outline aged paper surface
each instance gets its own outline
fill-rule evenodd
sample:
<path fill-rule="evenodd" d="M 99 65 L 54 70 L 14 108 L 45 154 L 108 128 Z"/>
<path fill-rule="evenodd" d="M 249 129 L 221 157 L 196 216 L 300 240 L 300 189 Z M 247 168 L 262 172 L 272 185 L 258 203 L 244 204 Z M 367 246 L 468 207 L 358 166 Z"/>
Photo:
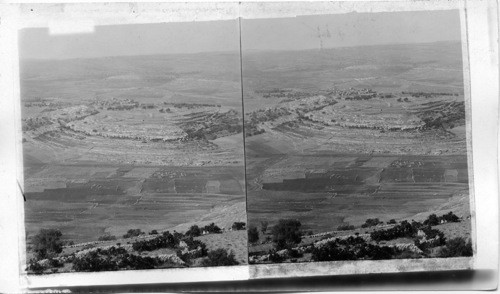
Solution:
<path fill-rule="evenodd" d="M 480 27 L 492 26 L 494 6 L 457 1 L 419 2 L 343 2 L 146 3 L 10 4 L 2 18 L 2 40 L 7 40 L 1 56 L 12 66 L 2 67 L 5 110 L 6 129 L 15 139 L 5 144 L 5 179 L 11 216 L 8 229 L 19 237 L 10 243 L 19 247 L 19 256 L 9 255 L 22 288 L 66 287 L 89 285 L 149 284 L 355 274 L 492 269 L 498 266 L 490 253 L 498 246 L 497 223 L 482 227 L 490 217 L 498 218 L 496 191 L 496 166 L 488 158 L 496 149 L 490 138 L 496 138 L 497 118 L 495 95 L 499 83 L 480 86 L 486 74 L 498 75 L 496 59 L 484 60 L 479 52 L 497 52 L 497 45 L 485 42 L 494 35 L 479 35 Z M 47 248 L 42 238 L 57 238 L 59 246 Z M 490 23 L 479 21 L 484 13 L 490 17 Z"/>

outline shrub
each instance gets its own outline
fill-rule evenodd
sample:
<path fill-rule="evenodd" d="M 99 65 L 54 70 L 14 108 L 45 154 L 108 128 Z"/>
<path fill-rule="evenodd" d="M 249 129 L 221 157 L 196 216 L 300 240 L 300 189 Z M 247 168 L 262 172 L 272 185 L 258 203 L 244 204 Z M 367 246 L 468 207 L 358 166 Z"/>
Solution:
<path fill-rule="evenodd" d="M 173 235 L 167 231 L 161 235 L 149 240 L 143 240 L 137 241 L 132 244 L 132 248 L 136 251 L 151 251 L 162 248 L 175 248 L 179 245 L 180 240 Z"/>
<path fill-rule="evenodd" d="M 396 224 L 396 223 L 395 219 L 391 219 L 386 223 L 389 224 Z"/>
<path fill-rule="evenodd" d="M 207 231 L 209 233 L 221 233 L 222 230 L 217 226 L 213 223 L 211 223 L 211 224 L 204 227 L 203 226 L 203 231 Z"/>
<path fill-rule="evenodd" d="M 259 239 L 259 233 L 256 227 L 252 226 L 250 226 L 248 230 L 248 240 L 250 243 L 254 243 L 258 241 Z"/>
<path fill-rule="evenodd" d="M 123 247 L 116 248 L 114 246 L 108 249 L 96 249 L 98 250 L 88 252 L 82 256 L 74 258 L 72 264 L 75 271 L 93 272 L 100 271 L 112 271 L 120 269 L 150 269 L 154 268 L 162 263 L 159 259 L 147 256 L 142 256 L 130 254 Z"/>
<path fill-rule="evenodd" d="M 461 237 L 456 237 L 458 238 L 454 238 L 447 241 L 445 246 L 440 250 L 439 255 L 441 257 L 461 257 L 466 256 L 464 257 L 472 256 L 473 254 L 472 244 L 470 240 L 470 238 L 467 242 L 465 239 Z"/>
<path fill-rule="evenodd" d="M 442 244 L 438 244 L 441 245 L 442 245 L 446 242 L 445 241 L 444 233 L 439 230 L 435 229 L 433 229 L 429 226 L 425 227 L 422 227 L 421 229 L 425 234 L 427 239 L 432 239 L 438 237 L 441 241 L 442 239 Z"/>
<path fill-rule="evenodd" d="M 341 225 L 337 227 L 337 230 L 342 231 L 353 230 L 356 228 L 352 225 L 346 224 L 342 225 Z"/>
<path fill-rule="evenodd" d="M 158 258 L 147 256 L 142 256 L 130 254 L 125 254 L 119 263 L 119 266 L 123 268 L 138 269 L 152 269 L 161 264 L 161 262 Z"/>
<path fill-rule="evenodd" d="M 398 253 L 398 250 L 387 246 L 380 246 L 367 243 L 363 238 L 357 237 L 350 237 L 346 239 L 337 239 L 330 241 L 318 248 L 314 247 L 312 250 L 312 259 L 315 261 L 323 261 L 346 260 L 369 259 L 375 260 L 390 259 L 394 257 L 394 255 Z"/>
<path fill-rule="evenodd" d="M 101 271 L 109 271 L 118 269 L 118 265 L 108 257 L 103 257 L 96 251 L 92 251 L 87 253 L 83 256 L 75 258 L 73 262 L 73 269 L 76 271 L 92 272 Z"/>
<path fill-rule="evenodd" d="M 47 258 L 52 257 L 62 252 L 63 243 L 60 239 L 62 234 L 59 230 L 53 229 L 41 229 L 38 234 L 33 237 L 32 241 L 33 245 L 32 248 L 35 253 L 36 257 L 38 260 Z"/>
<path fill-rule="evenodd" d="M 275 243 L 278 250 L 287 248 L 287 249 L 292 247 L 297 244 L 301 241 L 302 234 L 300 229 L 301 225 L 300 221 L 292 219 L 280 219 L 278 223 L 272 228 L 273 242 Z"/>
<path fill-rule="evenodd" d="M 232 229 L 235 230 L 242 230 L 246 229 L 246 223 L 244 222 L 234 222 L 232 226 Z"/>
<path fill-rule="evenodd" d="M 425 225 L 431 226 L 435 226 L 439 224 L 440 223 L 439 219 L 436 214 L 432 214 L 428 216 L 428 218 L 422 223 Z"/>
<path fill-rule="evenodd" d="M 158 231 L 157 230 L 153 230 L 148 234 L 153 235 L 159 234 L 158 233 Z"/>
<path fill-rule="evenodd" d="M 200 236 L 202 233 L 201 229 L 196 225 L 192 225 L 189 230 L 184 234 L 188 236 L 195 237 Z"/>
<path fill-rule="evenodd" d="M 269 253 L 269 260 L 274 263 L 279 263 L 284 261 L 284 258 L 278 254 L 277 254 L 275 250 L 270 250 Z"/>
<path fill-rule="evenodd" d="M 289 250 L 289 256 L 292 258 L 299 258 L 303 256 L 303 254 L 296 249 L 293 249 Z"/>
<path fill-rule="evenodd" d="M 202 253 L 202 257 L 203 256 L 207 254 L 206 244 L 199 240 L 195 240 L 191 237 L 187 238 L 184 238 L 183 241 L 187 244 L 187 248 L 190 250 L 201 249 Z"/>
<path fill-rule="evenodd" d="M 202 263 L 203 266 L 226 266 L 235 265 L 239 264 L 236 260 L 233 253 L 232 252 L 228 253 L 225 249 L 221 248 L 208 252 L 207 258 L 204 259 Z"/>
<path fill-rule="evenodd" d="M 371 239 L 378 242 L 381 241 L 386 241 L 398 238 L 409 237 L 407 238 L 412 238 L 416 235 L 421 224 L 417 222 L 413 222 L 411 225 L 408 221 L 404 221 L 399 224 L 389 229 L 373 231 L 370 235 Z"/>
<path fill-rule="evenodd" d="M 377 218 L 373 218 L 375 219 L 367 219 L 364 224 L 361 225 L 362 228 L 365 228 L 375 226 L 379 224 L 380 224 L 384 223 L 382 222 Z"/>
<path fill-rule="evenodd" d="M 188 247 L 186 248 L 190 251 L 184 252 L 180 250 L 181 249 L 177 250 L 177 256 L 187 263 L 191 263 L 191 260 L 194 259 L 206 256 L 208 252 L 206 248 L 206 244 L 198 240 L 194 240 L 192 239 L 194 238 L 190 237 L 183 240 L 187 245 Z"/>
<path fill-rule="evenodd" d="M 449 222 L 458 222 L 460 221 L 459 217 L 454 214 L 450 211 L 450 212 L 439 217 L 434 214 L 429 215 L 427 219 L 422 223 L 425 225 L 434 226 L 439 224 L 442 222 L 440 221 Z"/>
<path fill-rule="evenodd" d="M 173 234 L 174 238 L 179 239 L 179 240 L 183 238 L 184 236 L 183 234 L 178 232 L 174 230 Z M 165 235 L 167 232 L 168 234 L 168 230 L 166 233 L 162 233 Z"/>
<path fill-rule="evenodd" d="M 350 251 L 338 246 L 335 242 L 329 242 L 318 248 L 314 248 L 312 252 L 312 260 L 317 261 L 325 261 L 346 260 L 355 260 L 356 258 L 353 252 Z"/>
<path fill-rule="evenodd" d="M 30 260 L 28 263 L 27 269 L 25 270 L 31 271 L 35 274 L 42 274 L 45 269 L 45 267 L 40 264 L 36 259 L 30 259 Z"/>
<path fill-rule="evenodd" d="M 145 233 L 143 232 L 139 229 L 129 229 L 125 235 L 123 235 L 123 238 L 127 238 L 136 237 Z"/>
<path fill-rule="evenodd" d="M 459 217 L 454 214 L 450 211 L 449 213 L 442 216 L 441 215 L 441 219 L 445 221 L 446 222 L 458 222 L 460 221 Z"/>
<path fill-rule="evenodd" d="M 98 241 L 107 241 L 116 240 L 116 236 L 110 235 L 111 234 L 106 234 L 98 237 Z"/>

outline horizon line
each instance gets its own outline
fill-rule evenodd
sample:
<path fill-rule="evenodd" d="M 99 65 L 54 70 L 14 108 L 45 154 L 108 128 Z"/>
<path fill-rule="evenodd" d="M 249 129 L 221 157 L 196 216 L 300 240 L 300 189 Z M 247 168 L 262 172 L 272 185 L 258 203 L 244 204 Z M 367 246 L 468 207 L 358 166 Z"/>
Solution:
<path fill-rule="evenodd" d="M 40 58 L 28 57 L 24 58 L 19 55 L 19 61 L 62 61 L 79 60 L 111 58 L 134 57 L 170 56 L 190 56 L 200 54 L 239 54 L 241 50 L 222 50 L 220 51 L 205 51 L 186 53 L 160 53 L 129 55 L 126 54 L 120 55 L 98 56 L 94 57 L 82 57 L 60 58 Z M 462 43 L 462 40 L 444 40 L 442 41 L 421 42 L 409 43 L 397 43 L 399 42 L 380 44 L 371 44 L 351 46 L 353 45 L 342 46 L 342 45 L 333 47 L 321 48 L 297 49 L 242 49 L 242 52 L 257 53 L 295 52 L 308 51 L 315 51 L 320 52 L 324 50 L 365 47 L 397 46 L 414 45 L 432 44 L 441 43 Z"/>

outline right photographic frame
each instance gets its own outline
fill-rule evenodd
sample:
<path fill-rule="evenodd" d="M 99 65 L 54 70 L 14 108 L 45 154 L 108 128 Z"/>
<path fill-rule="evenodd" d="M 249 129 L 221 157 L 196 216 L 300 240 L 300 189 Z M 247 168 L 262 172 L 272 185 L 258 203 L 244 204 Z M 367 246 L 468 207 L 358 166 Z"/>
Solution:
<path fill-rule="evenodd" d="M 318 262 L 334 262 L 337 273 L 385 272 L 423 270 L 465 269 L 470 267 L 475 248 L 473 202 L 470 149 L 470 112 L 467 88 L 467 56 L 459 8 L 445 10 L 370 12 L 307 15 L 273 14 L 258 18 L 242 18 L 241 23 L 241 42 L 245 143 L 249 263 L 262 266 L 253 267 L 255 276 L 290 275 L 304 269 L 304 263 Z M 346 268 L 353 261 L 364 261 L 366 268 Z M 311 272 L 317 274 L 323 270 L 316 263 Z M 263 5 L 253 6 L 253 12 L 263 10 Z"/>

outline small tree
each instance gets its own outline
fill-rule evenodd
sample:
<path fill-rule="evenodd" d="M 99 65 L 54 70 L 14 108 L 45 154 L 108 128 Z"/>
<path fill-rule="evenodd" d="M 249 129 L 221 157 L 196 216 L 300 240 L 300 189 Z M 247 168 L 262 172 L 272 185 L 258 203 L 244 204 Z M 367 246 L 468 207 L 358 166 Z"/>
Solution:
<path fill-rule="evenodd" d="M 301 225 L 300 221 L 293 219 L 280 219 L 278 223 L 272 228 L 273 242 L 275 243 L 278 250 L 289 248 L 297 244 L 301 241 L 302 234 L 300 229 Z"/>
<path fill-rule="evenodd" d="M 123 235 L 123 238 L 129 238 L 138 236 L 144 234 L 144 232 L 143 232 L 139 229 L 129 229 L 126 234 Z"/>
<path fill-rule="evenodd" d="M 370 219 L 370 218 L 366 220 L 365 223 L 361 225 L 362 228 L 366 228 L 374 226 L 376 226 L 382 223 L 382 222 L 377 218 Z"/>
<path fill-rule="evenodd" d="M 207 258 L 204 259 L 202 263 L 203 266 L 224 266 L 237 265 L 238 263 L 235 258 L 233 253 L 232 252 L 228 253 L 226 249 L 220 248 L 209 252 Z"/>
<path fill-rule="evenodd" d="M 256 227 L 252 226 L 250 226 L 248 230 L 248 240 L 250 243 L 254 243 L 258 241 L 259 239 L 259 233 Z"/>
<path fill-rule="evenodd" d="M 28 264 L 27 270 L 30 271 L 31 271 L 35 274 L 42 274 L 46 268 L 40 264 L 39 264 L 37 260 L 31 258 Z"/>
<path fill-rule="evenodd" d="M 439 219 L 436 214 L 430 214 L 427 219 L 423 222 L 424 225 L 433 226 L 438 225 L 440 223 Z"/>
<path fill-rule="evenodd" d="M 459 217 L 454 214 L 451 211 L 447 214 L 442 215 L 440 219 L 444 220 L 446 222 L 458 222 L 460 221 Z"/>
<path fill-rule="evenodd" d="M 472 244 L 470 240 L 466 241 L 465 239 L 461 237 L 456 237 L 458 238 L 454 238 L 447 241 L 445 246 L 441 250 L 439 255 L 442 257 L 455 257 L 468 256 L 472 256 L 473 254 Z"/>
<path fill-rule="evenodd" d="M 62 234 L 59 230 L 55 229 L 41 229 L 38 234 L 34 236 L 32 240 L 33 244 L 32 248 L 36 255 L 37 259 L 43 259 L 52 257 L 62 252 L 63 243 L 60 239 Z"/>
<path fill-rule="evenodd" d="M 200 228 L 196 225 L 192 225 L 189 230 L 184 234 L 188 236 L 195 237 L 200 236 L 202 232 Z"/>
<path fill-rule="evenodd" d="M 213 233 L 217 234 L 222 232 L 222 230 L 218 226 L 213 223 L 211 223 L 211 224 L 204 227 L 203 226 L 203 230 L 208 232 L 209 233 Z"/>
<path fill-rule="evenodd" d="M 234 222 L 232 226 L 232 229 L 235 230 L 244 230 L 246 227 L 246 223 L 244 222 Z"/>

